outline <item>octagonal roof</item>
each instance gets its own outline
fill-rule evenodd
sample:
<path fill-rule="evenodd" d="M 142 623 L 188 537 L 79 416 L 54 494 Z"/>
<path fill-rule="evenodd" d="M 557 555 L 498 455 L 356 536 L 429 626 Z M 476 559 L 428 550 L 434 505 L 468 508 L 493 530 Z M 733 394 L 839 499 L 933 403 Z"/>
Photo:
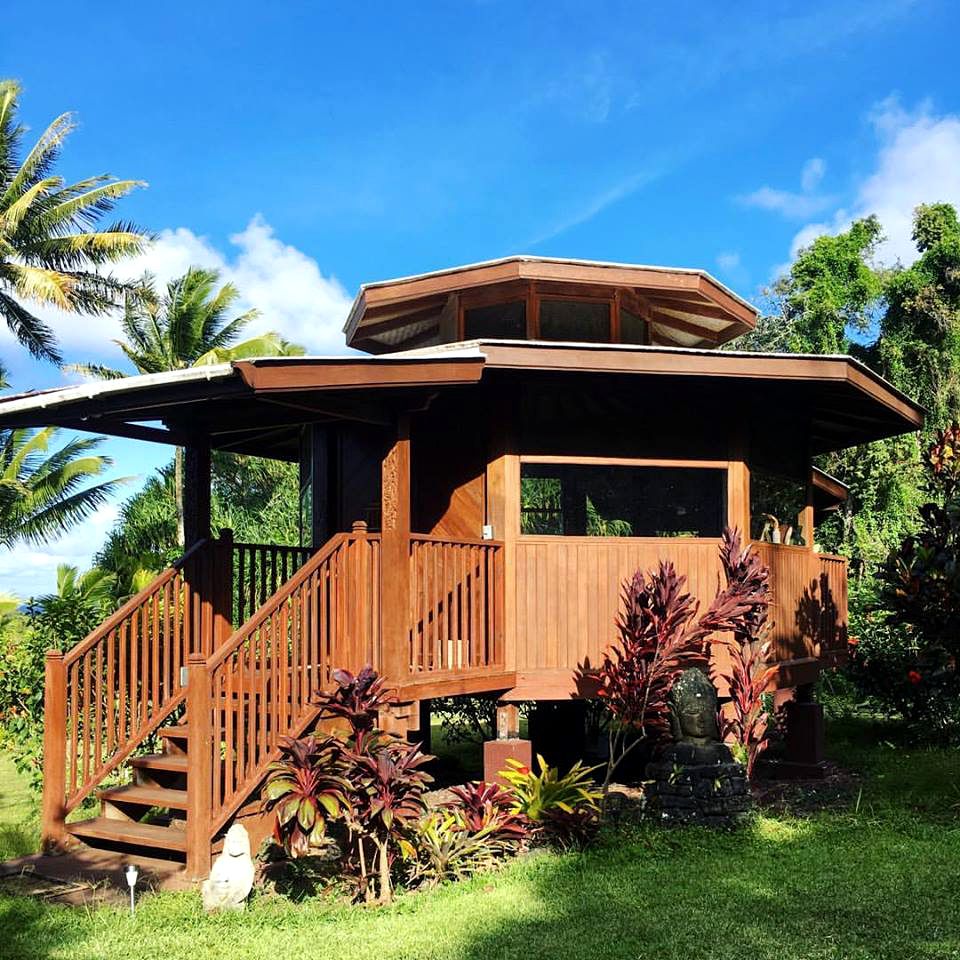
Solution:
<path fill-rule="evenodd" d="M 645 320 L 644 343 L 655 345 L 714 348 L 755 327 L 759 313 L 758 309 L 703 270 L 519 255 L 362 285 L 353 303 L 344 330 L 349 345 L 374 354 L 464 340 L 463 309 L 521 300 L 531 305 L 540 298 L 561 299 L 568 297 L 609 302 L 618 317 L 621 309 Z M 619 335 L 619 323 L 612 323 L 613 342 L 628 342 Z M 536 319 L 528 321 L 528 339 L 536 339 Z M 536 317 L 536 308 L 527 313 Z"/>

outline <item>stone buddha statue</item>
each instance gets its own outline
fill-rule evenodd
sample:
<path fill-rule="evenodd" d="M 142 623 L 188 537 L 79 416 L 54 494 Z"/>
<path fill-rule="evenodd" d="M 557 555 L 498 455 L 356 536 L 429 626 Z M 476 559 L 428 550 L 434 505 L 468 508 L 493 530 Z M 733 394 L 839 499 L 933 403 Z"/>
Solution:
<path fill-rule="evenodd" d="M 675 742 L 705 746 L 719 741 L 720 737 L 717 718 L 718 700 L 715 688 L 704 672 L 697 668 L 690 668 L 683 672 L 672 688 L 670 695 L 671 734 Z"/>

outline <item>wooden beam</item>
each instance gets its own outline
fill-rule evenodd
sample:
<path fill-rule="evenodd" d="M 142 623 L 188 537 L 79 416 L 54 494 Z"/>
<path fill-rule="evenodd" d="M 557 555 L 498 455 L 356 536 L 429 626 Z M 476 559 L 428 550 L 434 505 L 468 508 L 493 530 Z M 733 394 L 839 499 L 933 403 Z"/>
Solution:
<path fill-rule="evenodd" d="M 101 432 L 109 435 L 179 446 L 186 446 L 190 441 L 189 435 L 177 430 L 157 428 L 135 423 L 128 423 L 121 421 L 108 421 L 105 429 L 97 423 L 97 418 L 86 417 L 73 420 L 64 420 L 61 425 L 66 428 L 89 432 Z"/>
<path fill-rule="evenodd" d="M 685 319 L 680 318 L 656 308 L 651 308 L 651 318 L 652 322 L 671 327 L 679 331 L 690 334 L 710 343 L 718 343 L 720 338 L 718 332 L 698 325 Z"/>
<path fill-rule="evenodd" d="M 661 309 L 681 312 L 689 315 L 722 321 L 730 324 L 731 320 L 729 313 L 715 306 L 702 303 L 656 298 L 649 298 L 650 305 L 655 309 Z"/>

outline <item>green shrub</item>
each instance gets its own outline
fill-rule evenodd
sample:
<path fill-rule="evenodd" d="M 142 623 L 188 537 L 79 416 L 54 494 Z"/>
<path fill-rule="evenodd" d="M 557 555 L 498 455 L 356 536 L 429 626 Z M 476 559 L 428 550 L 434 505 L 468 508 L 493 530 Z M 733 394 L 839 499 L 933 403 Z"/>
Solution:
<path fill-rule="evenodd" d="M 562 846 L 581 845 L 591 839 L 598 826 L 602 791 L 590 775 L 597 767 L 586 767 L 579 761 L 562 777 L 557 768 L 549 766 L 541 755 L 536 756 L 539 774 L 512 758 L 507 760 L 508 768 L 500 773 L 510 784 L 514 798 L 513 809 L 527 817 L 532 823 L 537 834 L 544 839 Z"/>

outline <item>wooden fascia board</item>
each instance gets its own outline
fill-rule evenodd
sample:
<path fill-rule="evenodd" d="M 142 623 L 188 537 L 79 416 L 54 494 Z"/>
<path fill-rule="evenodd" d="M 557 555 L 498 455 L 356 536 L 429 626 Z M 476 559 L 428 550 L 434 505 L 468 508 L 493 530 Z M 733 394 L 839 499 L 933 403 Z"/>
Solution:
<path fill-rule="evenodd" d="M 775 355 L 756 357 L 729 352 L 693 352 L 687 357 L 674 351 L 661 353 L 652 350 L 634 352 L 584 348 L 526 347 L 483 344 L 490 368 L 557 370 L 582 372 L 687 375 L 728 378 L 790 380 L 817 382 L 849 383 L 886 407 L 917 430 L 923 424 L 923 414 L 919 407 L 900 396 L 878 378 L 848 359 L 837 357 L 787 357 Z"/>
<path fill-rule="evenodd" d="M 849 487 L 845 484 L 823 471 L 816 467 L 811 468 L 811 484 L 817 489 L 821 491 L 831 498 L 839 502 L 843 502 L 848 498 L 849 492 Z"/>
<path fill-rule="evenodd" d="M 433 386 L 477 383 L 481 377 L 485 361 L 483 357 L 449 360 L 393 360 L 364 359 L 353 362 L 300 363 L 269 365 L 255 364 L 249 361 L 240 361 L 234 364 L 242 378 L 257 393 L 282 392 L 301 390 L 341 389 L 354 387 L 375 388 L 405 386 Z"/>
<path fill-rule="evenodd" d="M 346 326 L 348 342 L 364 325 L 362 321 L 367 313 L 388 305 L 520 279 L 592 284 L 608 287 L 642 288 L 649 296 L 660 292 L 702 297 L 751 329 L 756 325 L 757 315 L 752 309 L 702 274 L 635 267 L 599 264 L 578 264 L 533 260 L 516 260 L 479 266 L 461 271 L 454 271 L 365 288 L 356 299 Z"/>

